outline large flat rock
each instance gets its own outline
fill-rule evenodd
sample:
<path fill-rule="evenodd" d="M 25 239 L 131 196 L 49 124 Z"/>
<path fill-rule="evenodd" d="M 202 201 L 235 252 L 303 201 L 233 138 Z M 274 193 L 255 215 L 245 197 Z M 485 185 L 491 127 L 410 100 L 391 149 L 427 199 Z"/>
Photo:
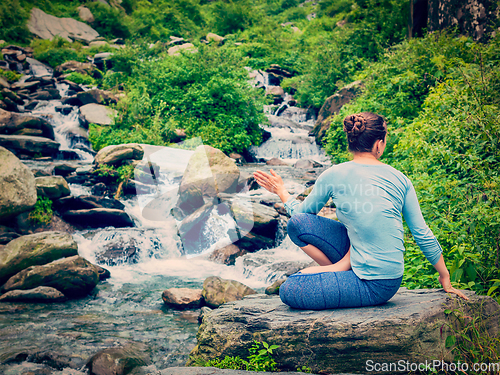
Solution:
<path fill-rule="evenodd" d="M 83 40 L 88 43 L 99 36 L 98 32 L 86 24 L 71 18 L 59 18 L 48 14 L 37 8 L 33 8 L 31 11 L 31 15 L 27 25 L 30 32 L 42 39 L 51 39 L 57 35 L 71 42 L 76 38 L 79 40 Z"/>
<path fill-rule="evenodd" d="M 434 360 L 454 360 L 450 348 L 445 347 L 446 338 L 451 334 L 448 324 L 454 321 L 453 317 L 444 313 L 445 308 L 460 308 L 469 316 L 481 314 L 490 334 L 498 337 L 500 310 L 499 304 L 490 297 L 477 295 L 472 292 L 464 291 L 470 299 L 467 303 L 440 290 L 409 290 L 402 288 L 388 303 L 378 306 L 361 308 L 314 311 L 310 310 L 295 310 L 282 303 L 278 296 L 253 295 L 238 301 L 227 303 L 204 315 L 197 337 L 198 343 L 191 353 L 187 365 L 193 364 L 197 359 L 206 360 L 218 357 L 235 356 L 246 358 L 254 340 L 280 345 L 275 358 L 280 370 L 294 371 L 301 366 L 309 366 L 314 373 L 329 373 L 336 374 L 344 372 L 365 373 L 368 360 L 374 363 L 392 363 L 401 360 L 417 363 Z"/>

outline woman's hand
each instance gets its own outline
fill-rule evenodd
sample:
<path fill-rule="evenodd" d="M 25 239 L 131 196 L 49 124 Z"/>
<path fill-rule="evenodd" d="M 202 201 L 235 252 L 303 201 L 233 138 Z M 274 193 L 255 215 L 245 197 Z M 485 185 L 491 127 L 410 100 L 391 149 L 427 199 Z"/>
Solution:
<path fill-rule="evenodd" d="M 259 185 L 272 193 L 277 194 L 282 190 L 284 190 L 284 184 L 282 179 L 272 168 L 270 171 L 271 175 L 259 170 L 253 173 L 253 175 Z"/>
<path fill-rule="evenodd" d="M 290 196 L 286 190 L 282 179 L 272 168 L 269 174 L 259 170 L 255 171 L 253 175 L 258 184 L 270 192 L 278 195 L 284 204 L 286 203 Z"/>
<path fill-rule="evenodd" d="M 453 287 L 452 287 L 450 278 L 449 274 L 441 276 L 440 274 L 438 281 L 439 279 L 440 284 L 442 285 L 445 292 L 455 294 L 462 298 L 466 300 L 470 299 L 464 295 L 461 291 Z"/>

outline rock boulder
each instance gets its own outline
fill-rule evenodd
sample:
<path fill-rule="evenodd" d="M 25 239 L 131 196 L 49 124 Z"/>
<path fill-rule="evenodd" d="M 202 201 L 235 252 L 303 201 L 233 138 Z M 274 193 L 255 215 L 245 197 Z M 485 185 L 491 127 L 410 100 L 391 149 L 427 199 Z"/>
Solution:
<path fill-rule="evenodd" d="M 55 139 L 54 130 L 51 124 L 47 121 L 41 118 L 30 115 L 13 113 L 0 109 L 0 134 L 11 135 L 15 135 L 24 129 L 40 130 L 40 136 L 46 138 L 53 140 Z"/>
<path fill-rule="evenodd" d="M 84 105 L 80 108 L 80 113 L 84 120 L 88 123 L 94 123 L 100 125 L 109 125 L 112 123 L 113 119 L 116 115 L 116 111 L 115 110 L 100 104 L 91 103 Z"/>
<path fill-rule="evenodd" d="M 317 143 L 321 145 L 324 137 L 327 131 L 330 127 L 330 122 L 329 117 L 338 113 L 342 107 L 356 97 L 361 91 L 363 87 L 363 83 L 360 81 L 356 81 L 339 90 L 338 92 L 326 99 L 320 110 L 314 127 L 312 133 L 315 137 Z"/>
<path fill-rule="evenodd" d="M 31 209 L 35 204 L 37 199 L 37 195 L 34 176 L 30 169 L 23 164 L 14 154 L 0 146 L 0 220 L 2 220 Z"/>
<path fill-rule="evenodd" d="M 66 180 L 61 176 L 46 176 L 35 178 L 36 187 L 38 196 L 44 196 L 50 199 L 57 199 L 68 196 L 72 193 Z"/>
<path fill-rule="evenodd" d="M 176 308 L 177 309 L 183 309 L 198 308 L 202 306 L 204 301 L 202 295 L 202 289 L 178 288 L 171 288 L 166 290 L 162 294 L 162 298 L 164 302 L 167 306 Z"/>
<path fill-rule="evenodd" d="M 101 164 L 118 166 L 129 160 L 140 160 L 143 158 L 144 152 L 143 148 L 139 144 L 130 143 L 132 144 L 111 145 L 103 148 L 96 154 L 94 162 L 99 165 Z"/>
<path fill-rule="evenodd" d="M 0 253 L 0 285 L 7 281 L 9 278 L 27 267 L 45 264 L 61 258 L 77 255 L 78 251 L 77 244 L 70 234 L 59 232 L 43 232 L 19 237 L 9 242 Z"/>
<path fill-rule="evenodd" d="M 48 138 L 24 135 L 0 135 L 0 146 L 4 147 L 9 150 L 17 154 L 32 156 L 36 156 L 38 154 L 44 156 L 53 156 L 57 154 L 59 150 L 60 144 Z"/>
<path fill-rule="evenodd" d="M 76 298 L 85 296 L 96 286 L 99 281 L 99 273 L 97 268 L 85 259 L 77 255 L 67 258 L 63 258 L 41 266 L 32 266 L 27 268 L 13 276 L 3 285 L 2 290 L 4 292 L 17 289 L 26 290 L 35 288 L 39 286 L 46 286 L 54 288 L 60 291 L 68 298 Z"/>
<path fill-rule="evenodd" d="M 282 303 L 278 296 L 255 295 L 247 297 L 240 301 L 227 303 L 205 315 L 197 336 L 198 343 L 190 355 L 188 365 L 199 359 L 205 360 L 217 357 L 238 356 L 244 357 L 255 339 L 280 346 L 275 357 L 278 368 L 283 371 L 292 370 L 304 365 L 311 367 L 313 373 L 364 373 L 369 360 L 378 363 L 392 363 L 401 360 L 416 363 L 435 360 L 453 361 L 454 357 L 450 348 L 445 345 L 446 339 L 451 333 L 449 325 L 455 322 L 452 314 L 446 315 L 444 310 L 456 308 L 468 316 L 480 314 L 486 329 L 492 337 L 498 337 L 500 310 L 498 303 L 490 297 L 476 295 L 472 292 L 463 291 L 471 298 L 467 302 L 448 295 L 443 290 L 408 290 L 402 288 L 388 303 L 372 307 L 314 311 L 310 310 L 295 310 Z"/>
<path fill-rule="evenodd" d="M 45 302 L 43 303 L 52 302 L 61 302 L 67 299 L 61 292 L 56 289 L 49 287 L 41 286 L 36 288 L 27 290 L 13 290 L 6 293 L 0 296 L 0 301 L 5 302 Z"/>
<path fill-rule="evenodd" d="M 202 295 L 206 303 L 209 307 L 216 308 L 228 302 L 240 300 L 245 296 L 257 293 L 254 290 L 243 284 L 237 281 L 224 279 L 216 276 L 213 276 L 208 278 L 204 281 Z"/>
<path fill-rule="evenodd" d="M 37 8 L 33 8 L 31 11 L 31 15 L 27 25 L 30 32 L 42 39 L 52 39 L 56 36 L 60 36 L 70 42 L 77 38 L 88 43 L 99 36 L 99 33 L 86 24 L 71 18 L 59 18 L 48 14 Z"/>
<path fill-rule="evenodd" d="M 240 173 L 234 161 L 219 150 L 210 146 L 204 145 L 197 147 L 195 152 L 191 157 L 180 184 L 180 190 L 187 190 L 189 185 L 195 185 L 202 191 L 203 195 L 214 197 L 220 193 L 235 193 L 238 182 Z"/>
<path fill-rule="evenodd" d="M 133 227 L 134 223 L 128 214 L 123 210 L 107 208 L 92 208 L 94 209 L 74 210 L 69 210 L 63 213 L 63 219 L 72 224 L 87 228 L 95 228 L 112 226 L 115 227 Z"/>

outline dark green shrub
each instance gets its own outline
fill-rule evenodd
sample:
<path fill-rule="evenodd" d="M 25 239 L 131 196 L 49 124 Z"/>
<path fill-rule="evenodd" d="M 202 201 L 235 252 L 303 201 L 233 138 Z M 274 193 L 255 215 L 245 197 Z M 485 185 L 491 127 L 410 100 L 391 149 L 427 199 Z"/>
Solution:
<path fill-rule="evenodd" d="M 91 11 L 94 16 L 95 20 L 92 24 L 92 26 L 100 35 L 112 38 L 127 38 L 131 36 L 130 31 L 125 21 L 124 16 L 125 16 L 124 12 L 111 6 L 107 6 L 98 2 L 93 2 L 86 5 Z"/>
<path fill-rule="evenodd" d="M 28 43 L 31 38 L 31 34 L 27 28 L 26 23 L 29 18 L 29 13 L 21 7 L 19 0 L 2 0 L 0 3 L 0 39 L 16 43 L 20 43 L 24 44 Z"/>

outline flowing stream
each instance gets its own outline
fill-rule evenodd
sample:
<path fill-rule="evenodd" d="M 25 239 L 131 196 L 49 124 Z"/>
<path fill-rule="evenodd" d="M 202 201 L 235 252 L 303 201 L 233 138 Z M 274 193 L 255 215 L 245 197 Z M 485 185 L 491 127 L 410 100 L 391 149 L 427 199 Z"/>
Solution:
<path fill-rule="evenodd" d="M 201 288 L 206 277 L 213 276 L 237 280 L 262 293 L 266 287 L 287 273 L 287 264 L 294 263 L 308 264 L 311 260 L 286 238 L 279 247 L 248 254 L 239 258 L 232 267 L 208 261 L 210 247 L 223 239 L 221 233 L 227 232 L 227 219 L 214 217 L 209 233 L 205 233 L 210 245 L 199 254 L 182 254 L 175 221 L 151 221 L 142 217 L 141 210 L 148 195 L 123 197 L 126 210 L 134 219 L 136 227 L 123 229 L 107 228 L 78 231 L 73 235 L 79 246 L 79 254 L 93 263 L 98 263 L 99 256 L 108 244 L 131 244 L 138 250 L 133 260 L 128 259 L 103 266 L 110 271 L 112 277 L 99 283 L 94 294 L 85 298 L 56 304 L 0 303 L 0 373 L 8 375 L 21 374 L 46 368 L 41 359 L 29 353 L 45 353 L 71 361 L 51 374 L 86 374 L 85 361 L 99 350 L 133 342 L 146 343 L 153 365 L 158 369 L 183 365 L 196 343 L 199 310 L 179 311 L 165 307 L 161 297 L 163 290 L 174 287 Z M 281 116 L 293 111 L 282 110 L 280 116 L 272 115 L 275 120 L 286 120 L 286 125 L 268 126 L 271 136 L 265 143 L 252 151 L 259 158 L 280 157 L 291 164 L 299 158 L 308 158 L 325 163 L 325 156 L 308 135 L 313 123 L 302 111 L 294 118 Z M 58 99 L 39 103 L 32 113 L 47 118 L 54 126 L 57 141 L 61 143 L 61 149 L 74 153 L 70 162 L 81 166 L 90 165 L 93 159 L 85 133 L 79 125 L 77 106 L 67 114 L 58 113 L 55 108 L 62 103 Z M 296 194 L 304 190 L 304 181 L 299 180 L 305 171 L 286 166 L 272 167 L 281 174 L 289 191 Z M 168 190 L 180 171 L 171 171 L 167 162 L 162 167 L 162 187 Z M 258 189 L 243 193 L 244 197 L 251 199 L 272 198 L 264 189 Z M 242 174 L 249 174 L 257 169 L 270 170 L 264 163 L 243 165 L 240 169 Z M 62 161 L 51 162 L 25 161 L 30 168 L 47 168 Z M 70 187 L 73 195 L 90 194 L 88 187 L 71 183 Z M 62 97 L 65 93 L 66 85 L 58 85 Z M 284 236 L 283 227 L 276 236 Z"/>

